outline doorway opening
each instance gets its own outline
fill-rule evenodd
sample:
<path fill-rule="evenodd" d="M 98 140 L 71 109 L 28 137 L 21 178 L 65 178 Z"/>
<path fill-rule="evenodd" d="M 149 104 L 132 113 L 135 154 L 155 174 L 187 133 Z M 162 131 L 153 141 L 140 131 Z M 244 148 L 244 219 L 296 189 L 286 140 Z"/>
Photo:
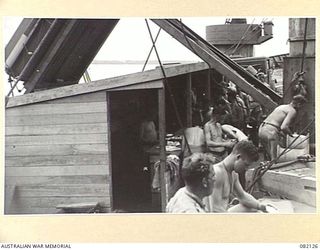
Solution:
<path fill-rule="evenodd" d="M 147 156 L 144 154 L 139 136 L 140 126 L 146 114 L 151 114 L 158 132 L 158 93 L 157 89 L 149 89 L 147 90 L 126 90 L 109 92 L 110 123 L 111 137 L 111 144 L 113 199 L 113 209 L 124 212 L 155 212 L 159 209 L 152 207 L 151 178 L 150 168 Z"/>

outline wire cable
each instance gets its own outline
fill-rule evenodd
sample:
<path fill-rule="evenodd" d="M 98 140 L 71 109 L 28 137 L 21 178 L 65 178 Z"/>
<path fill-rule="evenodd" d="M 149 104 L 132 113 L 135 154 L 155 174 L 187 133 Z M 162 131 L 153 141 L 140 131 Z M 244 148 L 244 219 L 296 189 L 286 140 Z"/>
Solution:
<path fill-rule="evenodd" d="M 172 102 L 176 117 L 180 128 L 184 128 L 182 121 L 180 117 L 179 112 L 177 108 L 176 102 L 175 102 L 173 94 L 169 84 L 168 85 L 168 80 L 163 66 L 155 44 L 149 24 L 146 18 L 145 20 L 146 24 L 149 32 L 150 38 L 152 42 L 160 67 L 161 70 L 164 78 L 163 77 L 164 84 L 164 88 L 168 90 L 171 102 Z M 185 140 L 187 148 L 189 153 L 192 153 L 189 143 L 188 143 L 184 129 L 182 129 L 183 136 Z"/>
<path fill-rule="evenodd" d="M 271 167 L 273 165 L 279 160 L 281 156 L 282 156 L 287 152 L 289 152 L 290 148 L 298 139 L 304 131 L 306 131 L 311 125 L 314 122 L 315 118 L 313 118 L 305 127 L 293 141 L 288 145 L 287 146 L 276 158 L 276 159 L 269 161 L 263 170 L 262 168 L 261 171 L 256 177 L 250 185 L 246 190 L 250 190 L 250 194 L 252 192 L 253 188 L 256 183 Z"/>
<path fill-rule="evenodd" d="M 148 62 L 152 52 L 154 48 L 154 46 L 153 44 L 150 50 L 146 60 L 143 67 L 142 71 L 143 73 Z M 155 44 L 159 36 L 161 29 L 160 27 L 155 38 L 154 42 Z"/>

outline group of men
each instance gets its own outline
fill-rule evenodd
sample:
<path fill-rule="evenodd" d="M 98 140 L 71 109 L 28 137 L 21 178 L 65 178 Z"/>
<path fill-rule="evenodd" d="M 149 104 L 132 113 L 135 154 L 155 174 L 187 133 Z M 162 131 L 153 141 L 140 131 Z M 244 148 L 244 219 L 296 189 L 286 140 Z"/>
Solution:
<path fill-rule="evenodd" d="M 239 177 L 255 162 L 259 160 L 258 148 L 242 134 L 241 130 L 224 127 L 220 124 L 221 110 L 217 109 L 212 112 L 211 119 L 204 125 L 204 130 L 207 148 L 207 153 L 195 153 L 184 159 L 181 174 L 185 184 L 170 200 L 167 206 L 167 212 L 176 213 L 227 212 L 254 212 L 258 211 L 267 212 L 268 205 L 263 204 L 246 192 L 240 182 Z M 290 127 L 298 111 L 306 101 L 305 97 L 301 95 L 295 95 L 291 103 L 278 106 L 261 124 L 259 128 L 259 134 L 260 142 L 263 146 L 270 160 L 274 160 L 277 156 L 276 150 L 281 136 L 292 134 Z M 222 137 L 223 131 L 228 133 L 235 139 L 231 140 L 226 140 Z M 229 202 L 232 195 L 238 199 L 239 203 L 232 206 Z"/>
<path fill-rule="evenodd" d="M 181 174 L 186 186 L 178 190 L 176 194 L 172 197 L 167 205 L 167 212 L 172 213 L 193 213 L 216 212 L 220 213 L 227 212 L 251 212 L 260 210 L 266 212 L 266 205 L 262 204 L 251 195 L 244 190 L 240 184 L 237 173 L 249 167 L 255 161 L 259 158 L 257 148 L 249 141 L 239 141 L 233 148 L 232 152 L 221 162 L 214 164 L 215 160 L 210 154 L 200 153 L 195 153 L 184 159 Z M 229 198 L 232 193 L 239 199 L 239 204 L 229 208 Z M 212 205 L 210 212 L 207 208 Z"/>

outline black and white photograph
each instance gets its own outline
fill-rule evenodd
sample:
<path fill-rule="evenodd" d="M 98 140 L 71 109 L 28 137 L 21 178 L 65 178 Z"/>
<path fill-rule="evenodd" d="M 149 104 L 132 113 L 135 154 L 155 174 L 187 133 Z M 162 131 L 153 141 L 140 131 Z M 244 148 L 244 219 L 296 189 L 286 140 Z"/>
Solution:
<path fill-rule="evenodd" d="M 220 213 L 241 214 L 245 213 L 270 214 L 313 214 L 317 213 L 316 200 L 315 85 L 316 17 L 266 16 L 230 16 L 158 18 L 142 17 L 82 18 L 3 16 L 4 84 L 5 104 L 4 125 L 4 215 L 43 215 L 70 216 L 76 214 L 153 214 L 171 213 L 176 214 Z"/>

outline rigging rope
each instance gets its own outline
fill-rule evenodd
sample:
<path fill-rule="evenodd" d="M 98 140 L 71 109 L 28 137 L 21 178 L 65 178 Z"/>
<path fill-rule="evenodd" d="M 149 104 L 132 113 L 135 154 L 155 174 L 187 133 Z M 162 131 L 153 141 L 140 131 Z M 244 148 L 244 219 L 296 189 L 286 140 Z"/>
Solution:
<path fill-rule="evenodd" d="M 302 58 L 300 68 L 300 72 L 296 72 L 296 73 L 290 83 L 288 88 L 287 89 L 284 93 L 283 96 L 283 100 L 286 95 L 287 97 L 287 95 L 294 85 L 294 82 L 304 75 L 304 65 L 306 50 L 307 39 L 306 39 L 308 23 L 308 18 L 305 18 L 304 36 L 302 52 Z"/>
<path fill-rule="evenodd" d="M 146 60 L 143 67 L 142 71 L 143 73 L 148 62 L 154 47 L 153 44 L 150 50 Z M 161 29 L 160 27 L 155 38 L 154 42 L 155 44 L 159 36 Z"/>
<path fill-rule="evenodd" d="M 305 54 L 306 48 L 306 38 L 307 32 L 308 18 L 305 18 L 304 36 L 303 45 L 302 59 L 301 64 L 300 72 L 303 72 L 304 70 L 304 66 L 305 56 L 306 52 Z"/>
<path fill-rule="evenodd" d="M 255 27 L 251 32 L 251 36 L 250 33 L 247 35 L 250 35 L 250 37 L 245 37 L 240 39 L 238 43 L 236 48 L 234 50 L 230 55 L 232 55 L 237 51 L 235 50 L 240 49 L 245 45 L 247 44 L 241 44 L 240 46 L 240 42 L 245 38 L 247 38 L 247 40 L 249 40 L 254 36 L 262 30 L 258 29 L 259 26 Z M 264 23 L 266 20 L 266 18 L 263 18 L 260 25 L 264 24 Z M 235 44 L 231 46 L 226 52 L 228 51 L 235 46 Z M 249 29 L 253 24 L 254 20 L 254 18 L 252 22 L 248 28 Z"/>
<path fill-rule="evenodd" d="M 193 47 L 190 43 L 189 39 L 187 38 L 186 33 L 183 22 L 182 23 L 182 19 L 180 19 L 181 29 L 182 32 L 186 41 L 194 54 L 198 56 L 197 52 L 195 51 Z M 209 62 L 205 60 L 202 60 L 208 65 L 209 69 L 208 80 L 211 85 L 211 73 L 210 73 L 212 69 L 212 68 Z M 204 121 L 204 119 L 202 115 L 201 111 L 199 111 L 201 123 L 202 125 Z M 209 96 L 211 96 L 211 93 L 209 93 Z M 211 97 L 209 101 L 210 103 L 211 101 Z M 197 39 L 196 41 L 198 41 Z"/>
<path fill-rule="evenodd" d="M 173 105 L 176 117 L 180 128 L 184 128 L 179 114 L 175 100 L 174 100 L 172 91 L 169 84 L 168 85 L 168 80 L 163 66 L 161 61 L 156 47 L 155 42 L 153 38 L 149 24 L 147 19 L 145 19 L 145 20 L 148 30 L 153 46 L 155 52 L 161 69 L 164 79 L 163 78 L 164 83 L 164 87 L 165 91 L 167 89 L 169 93 L 170 99 Z M 190 147 L 189 143 L 188 143 L 184 129 L 182 129 L 183 136 L 185 140 L 186 145 L 189 153 L 192 153 Z"/>
<path fill-rule="evenodd" d="M 252 26 L 255 19 L 253 19 L 252 23 L 249 25 L 245 31 L 240 39 L 237 44 L 233 44 L 230 48 L 228 48 L 226 52 L 231 50 L 232 49 L 234 50 L 229 54 L 232 55 L 236 52 L 236 51 L 238 48 L 238 47 L 242 41 L 246 38 L 248 32 L 251 27 Z M 234 49 L 232 48 L 235 47 Z M 253 32 L 252 30 L 251 32 Z"/>
<path fill-rule="evenodd" d="M 288 145 L 287 146 L 275 159 L 268 162 L 264 169 L 261 169 L 261 167 L 258 168 L 258 171 L 262 170 L 261 171 L 257 176 L 254 176 L 254 180 L 246 190 L 252 193 L 253 189 L 253 188 L 256 183 L 271 167 L 273 165 L 279 160 L 281 156 L 282 156 L 291 150 L 293 149 L 291 148 L 290 150 L 290 148 L 298 139 L 301 135 L 303 133 L 310 127 L 313 122 L 314 122 L 315 118 L 313 118 L 305 127 L 293 141 Z"/>

